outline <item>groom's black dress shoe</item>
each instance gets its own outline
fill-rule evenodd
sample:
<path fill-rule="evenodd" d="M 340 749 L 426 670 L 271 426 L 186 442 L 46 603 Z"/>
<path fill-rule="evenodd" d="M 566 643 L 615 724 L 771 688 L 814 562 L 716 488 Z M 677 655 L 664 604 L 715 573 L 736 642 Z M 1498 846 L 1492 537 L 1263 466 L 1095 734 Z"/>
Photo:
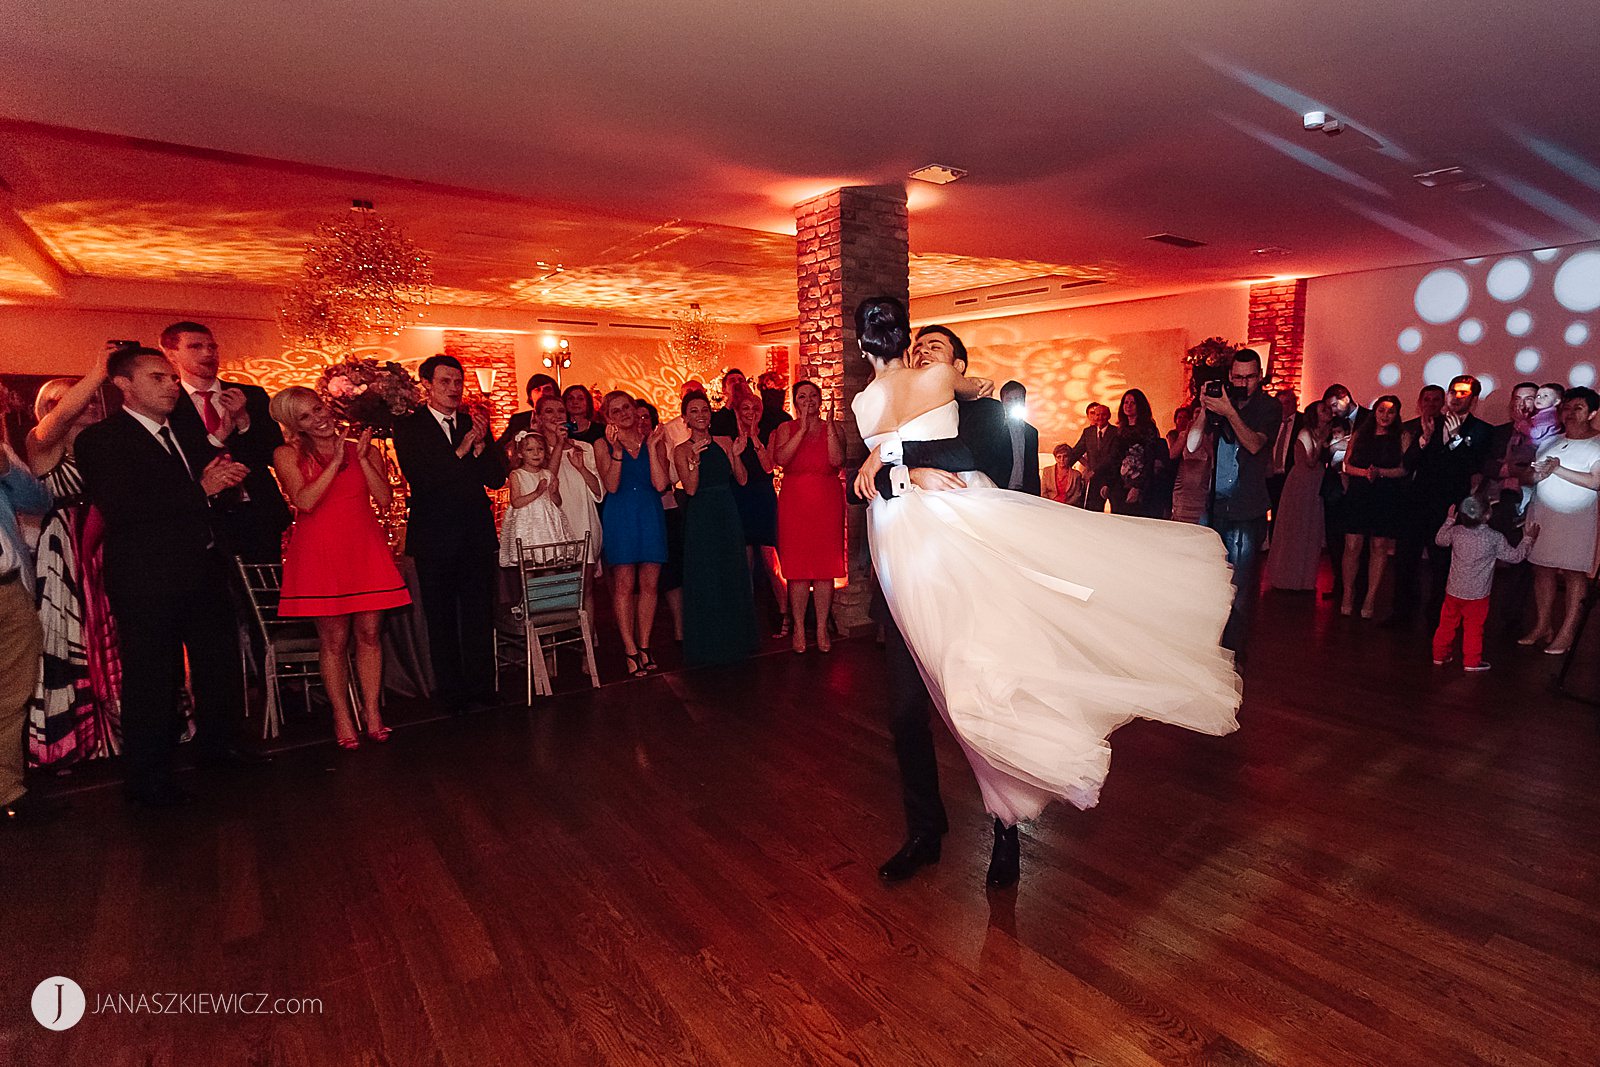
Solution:
<path fill-rule="evenodd" d="M 937 863 L 940 859 L 941 839 L 939 835 L 911 835 L 899 851 L 879 868 L 878 874 L 882 881 L 892 883 L 907 879 L 923 866 Z"/>
<path fill-rule="evenodd" d="M 986 878 L 986 887 L 994 889 L 1010 888 L 1018 883 L 1020 876 L 1020 848 L 1018 828 L 1014 826 L 1007 828 L 997 819 L 995 823 L 995 836 L 992 855 Z"/>

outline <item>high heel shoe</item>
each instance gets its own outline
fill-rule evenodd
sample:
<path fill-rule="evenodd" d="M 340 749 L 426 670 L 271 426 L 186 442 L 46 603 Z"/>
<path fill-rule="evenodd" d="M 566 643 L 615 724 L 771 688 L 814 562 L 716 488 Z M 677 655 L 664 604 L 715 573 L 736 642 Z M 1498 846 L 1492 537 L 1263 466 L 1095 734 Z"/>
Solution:
<path fill-rule="evenodd" d="M 807 650 L 807 645 L 805 635 L 803 631 L 796 631 L 792 636 L 791 649 L 796 654 L 804 654 Z"/>
<path fill-rule="evenodd" d="M 816 643 L 818 651 L 824 654 L 830 653 L 832 649 L 831 640 L 827 633 L 826 626 L 818 630 Z"/>
<path fill-rule="evenodd" d="M 392 733 L 392 729 L 387 726 L 381 726 L 374 730 L 370 729 L 367 732 L 368 739 L 375 743 L 386 743 L 389 739 Z"/>
<path fill-rule="evenodd" d="M 360 749 L 360 740 L 359 736 L 354 736 L 350 737 L 337 737 L 336 740 L 340 749 L 352 752 Z"/>
<path fill-rule="evenodd" d="M 1526 635 L 1518 640 L 1517 645 L 1525 647 L 1530 647 L 1539 643 L 1548 641 L 1554 636 L 1548 630 L 1542 631 L 1535 631 Z"/>
<path fill-rule="evenodd" d="M 791 617 L 786 614 L 781 617 L 781 624 L 778 630 L 774 633 L 774 637 L 780 639 L 790 636 L 792 631 L 791 624 Z"/>
<path fill-rule="evenodd" d="M 639 653 L 624 653 L 627 661 L 627 672 L 634 677 L 644 677 L 649 673 L 644 664 L 644 657 Z"/>
<path fill-rule="evenodd" d="M 652 656 L 649 648 L 640 648 L 639 652 L 640 664 L 645 674 L 656 672 L 659 668 Z"/>

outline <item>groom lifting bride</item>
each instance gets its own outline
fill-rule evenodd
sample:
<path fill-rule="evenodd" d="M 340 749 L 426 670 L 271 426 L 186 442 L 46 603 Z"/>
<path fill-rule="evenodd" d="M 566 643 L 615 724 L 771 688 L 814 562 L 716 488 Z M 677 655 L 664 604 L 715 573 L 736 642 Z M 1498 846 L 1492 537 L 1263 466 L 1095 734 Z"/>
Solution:
<path fill-rule="evenodd" d="M 1094 805 L 1109 768 L 1109 733 L 1136 716 L 1215 735 L 1235 730 L 1240 687 L 1229 655 L 1218 643 L 1233 595 L 1221 540 L 1210 529 L 1125 516 L 1099 515 L 1000 488 L 983 459 L 1011 453 L 1003 421 L 986 411 L 992 382 L 965 378 L 965 349 L 944 327 L 923 327 L 912 364 L 905 359 L 912 339 L 904 305 L 891 297 L 864 300 L 854 311 L 857 340 L 876 377 L 852 402 L 861 435 L 871 451 L 854 486 L 869 506 L 869 540 L 884 606 L 892 732 L 901 773 L 908 835 L 904 846 L 879 869 L 884 881 L 900 881 L 938 859 L 946 822 L 926 706 L 930 697 L 968 757 L 995 827 L 995 843 L 986 883 L 997 889 L 1019 880 L 1018 822 L 1036 817 L 1051 799 L 1064 799 L 1083 809 Z"/>

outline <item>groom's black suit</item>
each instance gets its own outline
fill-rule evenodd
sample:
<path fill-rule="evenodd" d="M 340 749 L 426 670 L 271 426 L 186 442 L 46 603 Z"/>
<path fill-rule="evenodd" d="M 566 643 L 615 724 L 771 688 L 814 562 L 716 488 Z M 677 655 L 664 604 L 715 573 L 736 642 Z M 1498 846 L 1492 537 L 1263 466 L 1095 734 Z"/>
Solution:
<path fill-rule="evenodd" d="M 908 837 L 940 836 L 949 828 L 939 788 L 937 762 L 929 716 L 930 696 L 912 655 L 882 596 L 875 586 L 871 617 L 884 626 L 887 663 L 887 688 L 890 699 L 890 728 L 901 776 Z M 1011 441 L 1004 419 L 985 418 L 987 407 L 1000 408 L 992 398 L 961 402 L 957 439 L 903 442 L 903 465 L 908 468 L 929 467 L 955 472 L 985 469 L 981 457 L 991 457 L 989 465 L 1004 469 L 997 484 L 1002 486 L 1010 471 Z M 891 468 L 883 467 L 875 480 L 879 495 L 894 498 Z"/>

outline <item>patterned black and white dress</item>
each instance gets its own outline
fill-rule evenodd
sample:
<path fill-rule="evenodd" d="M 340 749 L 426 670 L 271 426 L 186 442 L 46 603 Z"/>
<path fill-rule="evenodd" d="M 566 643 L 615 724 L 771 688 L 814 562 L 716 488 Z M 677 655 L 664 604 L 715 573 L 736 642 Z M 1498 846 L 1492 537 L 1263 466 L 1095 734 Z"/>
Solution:
<path fill-rule="evenodd" d="M 114 754 L 120 750 L 120 669 L 115 628 L 102 582 L 101 521 L 84 499 L 82 478 L 70 454 L 40 479 L 55 497 L 55 508 L 43 522 L 37 556 L 37 597 L 44 637 L 42 668 L 27 714 L 28 764 L 62 771 L 83 760 Z"/>

